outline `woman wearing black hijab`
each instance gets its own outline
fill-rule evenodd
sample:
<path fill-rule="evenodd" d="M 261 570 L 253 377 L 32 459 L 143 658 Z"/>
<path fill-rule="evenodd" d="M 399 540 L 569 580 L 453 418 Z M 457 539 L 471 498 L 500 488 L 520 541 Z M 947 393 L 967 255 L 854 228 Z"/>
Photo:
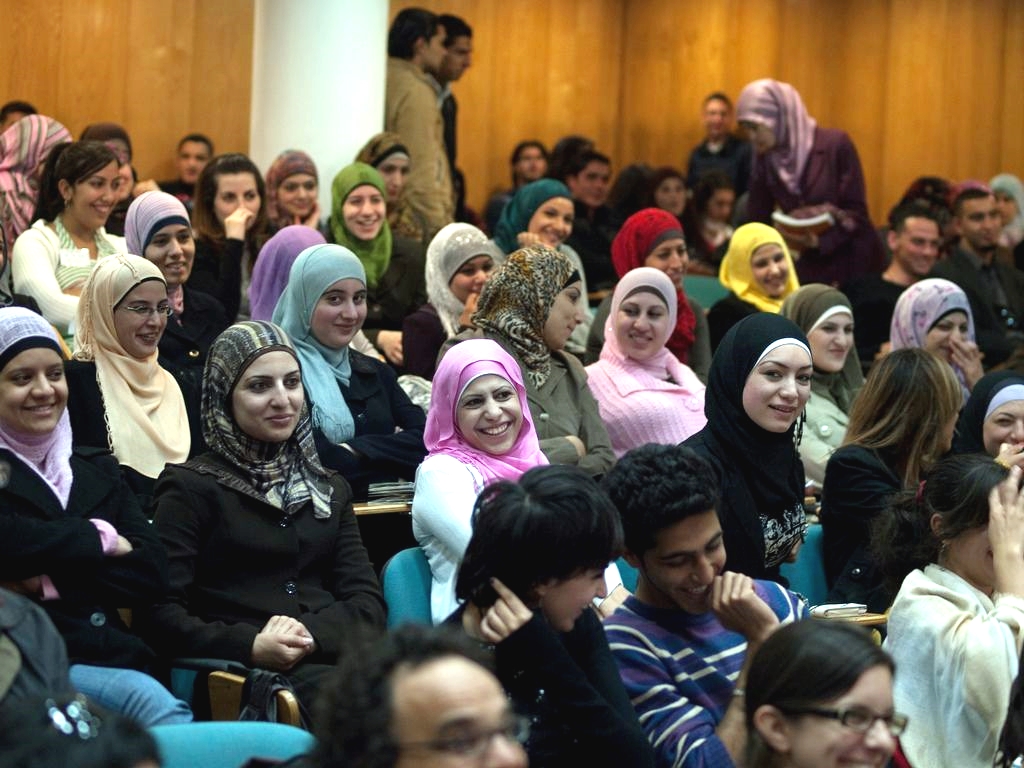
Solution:
<path fill-rule="evenodd" d="M 705 404 L 708 426 L 683 443 L 711 462 L 718 474 L 720 502 L 718 512 L 722 524 L 728 569 L 754 577 L 778 580 L 778 565 L 794 556 L 807 528 L 803 509 L 804 471 L 793 436 L 809 396 L 813 369 L 808 342 L 803 332 L 791 321 L 779 315 L 760 312 L 745 317 L 726 334 L 712 358 Z"/>
<path fill-rule="evenodd" d="M 986 453 L 994 458 L 998 457 L 1008 464 L 1021 464 L 1024 460 L 1024 376 L 1014 371 L 1000 371 L 987 374 L 977 382 L 959 416 L 953 440 L 953 452 L 958 454 L 969 453 Z"/>

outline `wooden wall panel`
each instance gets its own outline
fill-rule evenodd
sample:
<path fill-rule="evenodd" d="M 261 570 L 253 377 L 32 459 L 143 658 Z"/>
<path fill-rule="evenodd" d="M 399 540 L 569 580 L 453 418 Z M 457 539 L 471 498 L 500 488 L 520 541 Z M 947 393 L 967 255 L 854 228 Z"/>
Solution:
<path fill-rule="evenodd" d="M 699 103 L 708 92 L 721 88 L 735 97 L 748 81 L 767 75 L 794 83 L 820 125 L 847 129 L 857 145 L 867 181 L 869 208 L 879 222 L 912 179 L 923 174 L 986 178 L 1003 169 L 1024 175 L 1024 3 L 1014 0 L 610 0 L 529 2 L 525 0 L 424 0 L 418 5 L 463 16 L 474 28 L 476 53 L 473 67 L 455 88 L 460 102 L 460 163 L 469 178 L 471 203 L 480 207 L 491 189 L 507 184 L 507 153 L 518 139 L 533 135 L 549 142 L 570 131 L 592 135 L 620 168 L 631 162 L 680 165 L 702 134 Z M 569 121 L 552 103 L 572 107 Z M 392 14 L 410 3 L 392 0 Z"/>
<path fill-rule="evenodd" d="M 0 49 L 0 102 L 17 98 L 30 101 L 43 112 L 61 120 L 76 137 L 90 122 L 111 121 L 123 124 L 132 136 L 136 168 L 142 177 L 166 177 L 172 173 L 175 144 L 182 135 L 193 130 L 208 132 L 221 150 L 246 150 L 248 145 L 253 15 L 252 0 L 173 0 L 57 0 L 48 4 L 29 0 L 0 0 L 0 16 L 8 43 Z"/>

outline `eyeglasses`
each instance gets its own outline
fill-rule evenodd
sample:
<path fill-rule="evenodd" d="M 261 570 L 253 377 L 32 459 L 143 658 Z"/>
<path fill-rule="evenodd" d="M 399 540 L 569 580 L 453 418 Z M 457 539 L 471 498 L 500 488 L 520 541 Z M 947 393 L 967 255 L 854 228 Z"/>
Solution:
<path fill-rule="evenodd" d="M 471 758 L 482 758 L 490 748 L 495 738 L 500 737 L 523 745 L 528 738 L 530 731 L 530 721 L 528 717 L 515 715 L 509 718 L 507 722 L 496 728 L 465 735 L 403 744 L 398 747 L 403 751 L 419 749 Z"/>
<path fill-rule="evenodd" d="M 811 707 L 803 708 L 779 708 L 785 713 L 791 715 L 812 715 L 837 720 L 844 726 L 859 733 L 868 733 L 877 721 L 883 722 L 888 732 L 894 737 L 900 736 L 906 728 L 908 721 L 908 716 L 896 713 L 885 715 L 879 715 L 866 707 L 855 706 L 849 708 L 837 710 Z"/>
<path fill-rule="evenodd" d="M 147 318 L 153 315 L 160 315 L 169 316 L 173 313 L 170 304 L 163 304 L 153 307 L 149 305 L 140 304 L 138 305 L 126 305 L 119 308 L 141 317 L 145 316 Z"/>

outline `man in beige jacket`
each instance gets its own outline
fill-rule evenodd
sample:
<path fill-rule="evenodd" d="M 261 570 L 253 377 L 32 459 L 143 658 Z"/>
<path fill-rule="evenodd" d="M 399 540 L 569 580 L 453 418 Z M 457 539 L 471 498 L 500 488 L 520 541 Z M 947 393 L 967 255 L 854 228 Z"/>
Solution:
<path fill-rule="evenodd" d="M 427 73 L 438 73 L 447 52 L 444 46 L 445 30 L 434 13 L 416 8 L 406 8 L 397 15 L 389 31 L 385 115 L 385 130 L 399 134 L 410 153 L 411 167 L 404 193 L 407 203 L 427 224 L 428 238 L 454 219 L 454 196 L 450 170 L 445 148 L 443 121 L 435 90 Z"/>

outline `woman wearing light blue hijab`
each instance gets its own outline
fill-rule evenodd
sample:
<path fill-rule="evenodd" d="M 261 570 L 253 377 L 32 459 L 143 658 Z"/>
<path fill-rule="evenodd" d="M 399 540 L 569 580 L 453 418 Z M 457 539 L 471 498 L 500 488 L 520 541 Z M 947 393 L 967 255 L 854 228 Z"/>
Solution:
<path fill-rule="evenodd" d="M 398 478 L 412 479 L 426 452 L 422 441 L 425 415 L 398 386 L 395 373 L 388 366 L 349 347 L 366 317 L 366 278 L 362 263 L 352 251 L 340 245 L 322 244 L 304 249 L 291 267 L 288 282 L 274 310 L 273 320 L 290 335 L 300 361 L 303 381 L 312 413 L 317 448 L 323 464 L 342 473 L 353 487 L 356 500 L 365 498 L 369 483 Z"/>

